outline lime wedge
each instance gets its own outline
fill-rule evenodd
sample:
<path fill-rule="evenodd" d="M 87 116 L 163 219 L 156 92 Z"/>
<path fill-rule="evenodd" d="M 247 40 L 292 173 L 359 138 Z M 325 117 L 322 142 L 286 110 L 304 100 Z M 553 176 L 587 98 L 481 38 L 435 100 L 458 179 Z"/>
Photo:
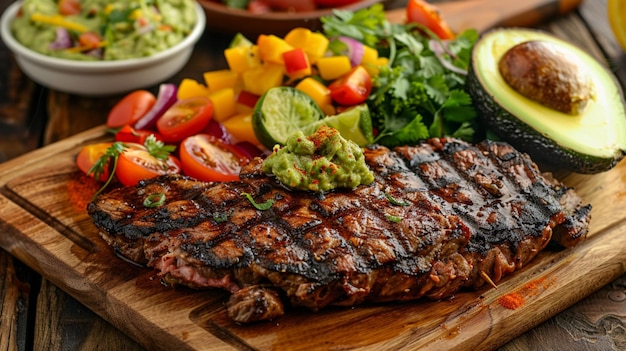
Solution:
<path fill-rule="evenodd" d="M 305 93 L 292 87 L 282 86 L 269 89 L 266 93 L 261 96 L 254 109 L 252 116 L 252 125 L 256 136 L 260 143 L 271 150 L 276 144 L 284 145 L 288 137 L 298 131 L 304 131 L 306 128 L 319 121 L 324 117 L 324 113 L 314 100 Z"/>
<path fill-rule="evenodd" d="M 373 136 L 372 123 L 369 108 L 365 103 L 354 107 L 339 114 L 326 117 L 307 127 L 303 131 L 305 135 L 309 135 L 315 132 L 319 126 L 323 124 L 338 130 L 341 136 L 346 139 L 350 140 L 361 146 L 365 146 L 371 144 L 374 138 Z"/>
<path fill-rule="evenodd" d="M 229 48 L 242 47 L 248 47 L 253 45 L 253 44 L 246 36 L 241 33 L 237 33 L 231 41 L 229 45 Z"/>

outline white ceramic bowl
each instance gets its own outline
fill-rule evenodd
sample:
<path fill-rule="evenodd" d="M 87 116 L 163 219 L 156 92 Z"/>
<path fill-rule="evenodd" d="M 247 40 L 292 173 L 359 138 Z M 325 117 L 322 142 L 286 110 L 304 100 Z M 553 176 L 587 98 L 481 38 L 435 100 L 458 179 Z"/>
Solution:
<path fill-rule="evenodd" d="M 24 73 L 33 80 L 52 89 L 84 96 L 104 96 L 124 93 L 136 89 L 149 87 L 164 81 L 180 71 L 190 58 L 194 46 L 201 36 L 205 28 L 206 20 L 203 8 L 196 2 L 197 23 L 191 33 L 182 41 L 176 45 L 161 52 L 144 58 L 104 61 L 81 61 L 51 57 L 41 54 L 23 46 L 13 36 L 10 29 L 10 23 L 20 8 L 21 1 L 12 4 L 5 10 L 0 19 L 0 36 L 9 49 L 14 53 L 17 63 Z"/>

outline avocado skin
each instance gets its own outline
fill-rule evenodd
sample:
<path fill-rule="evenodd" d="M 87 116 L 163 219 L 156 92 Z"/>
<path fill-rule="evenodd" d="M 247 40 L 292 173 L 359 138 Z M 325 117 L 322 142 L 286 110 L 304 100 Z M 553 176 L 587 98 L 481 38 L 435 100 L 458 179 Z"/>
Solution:
<path fill-rule="evenodd" d="M 472 98 L 473 103 L 478 113 L 479 121 L 500 138 L 509 143 L 520 151 L 528 154 L 535 161 L 556 169 L 562 169 L 583 174 L 593 174 L 606 171 L 614 167 L 625 155 L 625 150 L 618 150 L 613 158 L 603 158 L 579 153 L 556 143 L 551 139 L 544 136 L 536 130 L 499 105 L 494 98 L 482 85 L 477 77 L 473 61 L 470 63 L 466 80 L 467 90 Z"/>

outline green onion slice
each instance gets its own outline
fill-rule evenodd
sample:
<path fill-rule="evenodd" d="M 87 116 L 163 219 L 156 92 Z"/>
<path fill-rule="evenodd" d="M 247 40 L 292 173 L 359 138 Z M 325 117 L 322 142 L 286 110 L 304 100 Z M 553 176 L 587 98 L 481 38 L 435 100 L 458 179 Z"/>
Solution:
<path fill-rule="evenodd" d="M 246 197 L 255 208 L 262 211 L 267 210 L 271 208 L 275 200 L 271 199 L 270 199 L 263 203 L 256 203 L 251 194 L 249 193 L 244 192 L 243 194 L 242 192 L 242 196 Z"/>
<path fill-rule="evenodd" d="M 153 208 L 154 207 L 158 207 L 164 204 L 166 199 L 165 195 L 161 193 L 154 193 L 146 197 L 143 203 L 144 206 L 147 207 Z"/>

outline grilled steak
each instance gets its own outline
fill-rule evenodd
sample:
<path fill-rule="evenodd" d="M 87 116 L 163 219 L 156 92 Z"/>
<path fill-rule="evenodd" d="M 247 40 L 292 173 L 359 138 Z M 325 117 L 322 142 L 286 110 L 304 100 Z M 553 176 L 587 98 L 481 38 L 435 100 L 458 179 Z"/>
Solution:
<path fill-rule="evenodd" d="M 504 143 L 489 142 L 473 145 L 454 139 L 432 139 L 418 146 L 389 149 L 377 145 L 365 149 L 366 162 L 375 174 L 375 183 L 350 190 L 338 190 L 323 194 L 289 190 L 261 171 L 261 159 L 254 160 L 242 170 L 240 181 L 227 183 L 205 183 L 181 176 L 165 176 L 143 182 L 132 188 L 120 188 L 100 196 L 87 207 L 103 238 L 125 257 L 158 270 L 163 282 L 199 288 L 224 288 L 232 293 L 228 306 L 229 316 L 240 323 L 274 318 L 284 313 L 283 303 L 317 310 L 331 304 L 348 306 L 368 302 L 379 302 L 422 298 L 443 299 L 464 288 L 479 288 L 489 280 L 497 283 L 504 276 L 524 266 L 552 240 L 566 247 L 585 239 L 591 210 L 572 190 L 544 176 L 528 157 Z M 145 207 L 144 198 L 155 194 L 165 194 L 165 203 L 156 207 Z M 260 210 L 254 207 L 270 200 L 274 201 L 270 209 Z"/>

